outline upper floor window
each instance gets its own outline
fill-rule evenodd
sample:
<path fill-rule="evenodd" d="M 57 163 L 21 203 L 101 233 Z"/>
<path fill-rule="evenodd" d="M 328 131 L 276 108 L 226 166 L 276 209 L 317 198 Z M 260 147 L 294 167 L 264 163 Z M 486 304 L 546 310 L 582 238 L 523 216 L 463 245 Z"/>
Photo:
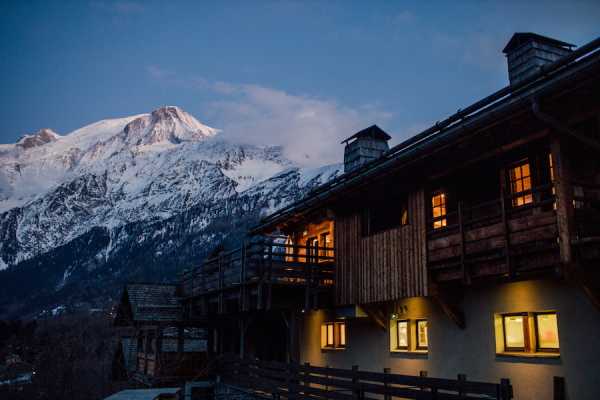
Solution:
<path fill-rule="evenodd" d="M 509 171 L 510 190 L 512 195 L 512 203 L 514 207 L 522 206 L 533 202 L 533 198 L 531 190 L 532 189 L 530 165 L 527 159 L 525 159 L 512 166 Z"/>
<path fill-rule="evenodd" d="M 447 211 L 446 200 L 447 198 L 446 193 L 442 191 L 437 191 L 432 196 L 432 221 L 434 229 L 439 229 L 447 226 L 447 217 L 446 219 Z"/>
<path fill-rule="evenodd" d="M 326 259 L 322 261 L 327 261 L 327 258 L 333 256 L 332 245 L 331 240 L 331 236 L 329 232 L 325 232 L 320 234 L 319 242 L 320 242 L 319 246 L 321 247 L 320 254 L 321 257 L 326 257 Z"/>
<path fill-rule="evenodd" d="M 408 205 L 406 199 L 400 199 L 396 196 L 391 196 L 387 198 L 373 202 L 363 212 L 361 223 L 363 236 L 368 236 L 376 233 L 406 225 L 408 225 L 409 221 Z"/>

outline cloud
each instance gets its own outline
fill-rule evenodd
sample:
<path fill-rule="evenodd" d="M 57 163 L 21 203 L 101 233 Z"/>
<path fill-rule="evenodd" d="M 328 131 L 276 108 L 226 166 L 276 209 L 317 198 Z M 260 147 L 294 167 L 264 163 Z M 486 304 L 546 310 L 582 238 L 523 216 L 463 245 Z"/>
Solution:
<path fill-rule="evenodd" d="M 223 130 L 226 138 L 237 142 L 258 145 L 282 145 L 286 157 L 304 166 L 319 166 L 324 164 L 341 162 L 343 158 L 343 146 L 339 143 L 356 132 L 373 124 L 384 124 L 391 119 L 392 114 L 384 110 L 377 104 L 364 104 L 357 106 L 343 105 L 331 99 L 324 99 L 308 95 L 292 94 L 278 89 L 256 84 L 239 84 L 222 81 L 211 81 L 201 77 L 182 77 L 170 70 L 150 64 L 145 68 L 149 77 L 162 83 L 180 88 L 200 90 L 211 99 L 203 103 L 203 115 L 208 117 L 211 124 Z"/>
<path fill-rule="evenodd" d="M 209 116 L 218 123 L 229 139 L 259 145 L 283 145 L 284 154 L 290 159 L 302 165 L 314 166 L 343 161 L 343 147 L 339 142 L 357 131 L 375 123 L 384 123 L 391 118 L 391 114 L 381 110 L 375 105 L 363 105 L 359 107 L 344 106 L 332 100 L 315 98 L 311 96 L 290 94 L 284 91 L 254 84 L 250 85 L 236 85 L 228 83 L 218 82 L 212 86 L 219 94 L 224 94 L 223 98 L 209 102 L 208 107 Z"/>

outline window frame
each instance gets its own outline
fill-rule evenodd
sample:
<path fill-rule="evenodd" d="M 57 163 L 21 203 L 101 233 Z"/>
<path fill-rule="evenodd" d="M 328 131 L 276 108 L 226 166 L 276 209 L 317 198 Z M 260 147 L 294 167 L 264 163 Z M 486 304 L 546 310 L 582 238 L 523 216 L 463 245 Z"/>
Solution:
<path fill-rule="evenodd" d="M 529 314 L 526 312 L 520 312 L 516 313 L 509 313 L 501 314 L 504 352 L 511 353 L 516 352 L 520 353 L 524 353 L 528 352 L 530 348 L 529 337 L 529 330 L 528 326 L 529 320 Z M 522 326 L 523 330 L 523 335 L 524 347 L 510 347 L 507 345 L 506 330 L 506 318 L 518 316 L 524 317 L 523 318 Z"/>
<path fill-rule="evenodd" d="M 534 329 L 536 345 L 536 352 L 549 353 L 560 353 L 560 339 L 558 329 L 558 313 L 554 311 L 546 311 L 542 312 L 537 312 L 533 313 Z M 539 330 L 538 315 L 555 315 L 556 319 L 556 331 L 558 344 L 558 348 L 549 348 L 540 346 Z"/>
<path fill-rule="evenodd" d="M 419 351 L 428 351 L 428 345 L 429 341 L 428 334 L 428 320 L 424 318 L 420 318 L 422 319 L 416 319 L 415 321 L 416 335 L 416 345 L 415 349 Z M 427 343 L 423 346 L 420 339 L 419 326 L 422 322 L 426 324 L 426 330 L 425 334 Z"/>
<path fill-rule="evenodd" d="M 323 341 L 323 336 L 321 336 L 321 350 L 343 350 L 347 348 L 348 338 L 347 332 L 348 334 L 347 326 L 345 321 L 330 321 L 321 323 L 321 335 L 325 334 L 325 338 Z M 344 337 L 344 344 L 341 343 L 341 333 L 342 327 L 343 325 Z M 330 328 L 331 330 L 331 342 L 329 341 L 330 337 Z"/>
<path fill-rule="evenodd" d="M 448 195 L 446 190 L 442 189 L 439 189 L 431 192 L 431 226 L 433 230 L 439 230 L 447 228 L 448 224 L 448 217 L 447 219 L 448 211 Z M 437 205 L 435 205 L 435 197 L 441 197 L 441 202 Z M 436 207 L 440 209 L 440 215 L 435 216 L 435 211 Z M 439 222 L 439 226 L 435 225 Z"/>
<path fill-rule="evenodd" d="M 396 349 L 398 350 L 402 350 L 406 351 L 410 350 L 411 341 L 410 328 L 410 320 L 408 319 L 399 319 L 397 320 L 396 321 Z M 400 343 L 400 324 L 405 322 L 406 326 L 406 346 L 401 346 Z"/>
<path fill-rule="evenodd" d="M 511 204 L 513 208 L 520 208 L 534 203 L 533 188 L 532 164 L 529 159 L 529 156 L 512 163 L 508 167 L 507 172 L 508 186 L 511 196 Z M 513 179 L 513 172 L 517 169 L 519 169 L 520 176 Z M 527 177 L 523 175 L 523 167 L 527 164 L 528 173 Z M 517 192 L 517 182 L 521 182 L 522 189 Z M 524 181 L 528 180 L 529 188 L 525 189 Z M 519 204 L 519 199 L 523 200 L 521 204 Z"/>

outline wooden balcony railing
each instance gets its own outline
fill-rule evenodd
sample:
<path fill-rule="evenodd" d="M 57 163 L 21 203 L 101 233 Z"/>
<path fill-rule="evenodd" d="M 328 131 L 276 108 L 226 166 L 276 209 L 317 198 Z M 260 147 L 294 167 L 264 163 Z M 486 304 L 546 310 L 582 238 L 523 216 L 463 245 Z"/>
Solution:
<path fill-rule="evenodd" d="M 555 194 L 551 184 L 536 187 L 526 193 L 532 196 L 533 202 L 515 207 L 513 200 L 525 194 L 503 195 L 490 201 L 468 206 L 459 201 L 455 211 L 447 213 L 447 226 L 440 229 L 432 229 L 428 231 L 428 267 L 432 276 L 435 281 L 459 280 L 470 283 L 471 279 L 494 275 L 512 276 L 529 271 L 533 271 L 556 265 L 560 257 L 557 242 L 558 231 L 555 208 Z"/>
<path fill-rule="evenodd" d="M 235 356 L 226 356 L 219 359 L 216 372 L 224 383 L 244 388 L 251 392 L 275 399 L 330 399 L 345 400 L 368 399 L 412 399 L 481 400 L 486 399 L 509 400 L 513 398 L 513 388 L 508 379 L 500 379 L 498 383 L 471 381 L 463 374 L 459 374 L 456 379 L 428 378 L 425 371 L 421 371 L 419 376 L 393 374 L 387 367 L 381 372 L 361 371 L 357 366 L 347 369 L 313 366 L 309 364 L 284 363 L 251 359 L 241 359 Z"/>
<path fill-rule="evenodd" d="M 260 240 L 247 243 L 240 247 L 208 259 L 198 268 L 183 275 L 183 289 L 186 297 L 202 296 L 238 288 L 255 283 L 291 285 L 316 287 L 333 285 L 334 275 L 334 249 L 327 247 L 310 247 L 286 244 L 283 239 L 278 237 L 268 237 Z"/>

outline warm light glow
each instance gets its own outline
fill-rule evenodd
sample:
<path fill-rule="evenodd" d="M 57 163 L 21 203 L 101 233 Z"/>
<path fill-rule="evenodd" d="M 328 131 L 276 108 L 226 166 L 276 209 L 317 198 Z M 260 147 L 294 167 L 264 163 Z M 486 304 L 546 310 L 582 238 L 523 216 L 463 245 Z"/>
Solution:
<path fill-rule="evenodd" d="M 341 347 L 345 347 L 346 345 L 346 327 L 345 323 L 337 323 L 339 335 L 339 341 L 338 345 Z"/>
<path fill-rule="evenodd" d="M 557 317 L 556 313 L 545 313 L 543 314 L 537 314 L 536 319 L 537 339 L 538 341 L 537 345 L 538 349 L 558 350 L 559 348 Z"/>
<path fill-rule="evenodd" d="M 327 346 L 333 346 L 334 344 L 334 325 L 332 324 L 328 324 L 327 327 Z"/>
<path fill-rule="evenodd" d="M 446 211 L 446 194 L 443 192 L 438 192 L 432 196 L 432 206 L 433 228 L 438 229 L 447 226 Z"/>
<path fill-rule="evenodd" d="M 397 344 L 398 348 L 405 349 L 407 349 L 409 345 L 408 330 L 408 321 L 406 320 L 401 320 L 397 322 Z"/>
<path fill-rule="evenodd" d="M 428 346 L 428 325 L 427 320 L 418 320 L 417 323 L 417 348 L 420 349 L 426 349 Z"/>
<path fill-rule="evenodd" d="M 533 199 L 531 192 L 532 187 L 531 182 L 530 167 L 528 161 L 525 160 L 510 169 L 510 185 L 511 193 L 518 196 L 512 198 L 513 206 L 517 207 L 532 203 Z"/>
<path fill-rule="evenodd" d="M 505 350 L 510 351 L 516 351 L 521 350 L 522 352 L 525 348 L 525 329 L 526 317 L 521 315 L 506 315 L 504 318 L 504 328 Z"/>

